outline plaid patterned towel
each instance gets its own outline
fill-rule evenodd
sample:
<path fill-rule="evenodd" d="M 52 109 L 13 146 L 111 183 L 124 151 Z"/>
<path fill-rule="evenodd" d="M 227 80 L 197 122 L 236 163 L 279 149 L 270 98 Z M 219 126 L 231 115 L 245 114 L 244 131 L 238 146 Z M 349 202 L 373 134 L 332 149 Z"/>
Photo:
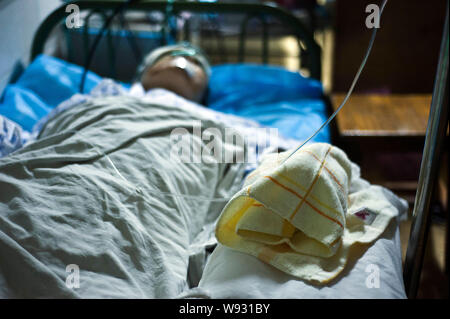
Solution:
<path fill-rule="evenodd" d="M 350 246 L 355 243 L 370 243 L 381 234 L 398 211 L 385 195 L 386 189 L 368 184 L 361 190 L 350 194 L 349 190 L 352 182 L 357 183 L 362 180 L 352 167 L 357 165 L 351 163 L 343 151 L 329 144 L 318 143 L 305 146 L 284 162 L 290 152 L 269 155 L 264 158 L 260 166 L 246 178 L 243 189 L 234 196 L 223 210 L 216 228 L 216 235 L 220 243 L 231 248 L 250 254 L 275 267 L 298 278 L 314 282 L 325 283 L 336 277 L 344 268 Z"/>

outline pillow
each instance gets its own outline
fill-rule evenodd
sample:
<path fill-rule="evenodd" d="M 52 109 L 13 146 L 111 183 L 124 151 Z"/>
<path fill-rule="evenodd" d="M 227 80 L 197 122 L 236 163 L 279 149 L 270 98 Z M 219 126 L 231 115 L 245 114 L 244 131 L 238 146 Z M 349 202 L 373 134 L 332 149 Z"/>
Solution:
<path fill-rule="evenodd" d="M 303 99 L 320 99 L 323 93 L 322 86 L 320 82 L 314 79 L 303 77 L 300 73 L 289 71 L 281 67 L 265 65 L 239 64 L 227 64 L 212 67 L 212 74 L 210 80 L 208 96 L 207 98 L 208 106 L 218 110 L 222 110 L 237 111 L 243 108 L 252 107 L 255 105 L 272 103 L 281 101 L 289 101 Z"/>
<path fill-rule="evenodd" d="M 0 105 L 0 114 L 19 124 L 24 130 L 31 131 L 36 122 L 43 117 L 61 102 L 69 98 L 74 94 L 79 92 L 79 86 L 83 68 L 79 66 L 66 62 L 54 57 L 44 55 L 40 55 L 29 65 L 17 81 L 13 84 L 8 85 L 5 89 Z M 89 92 L 96 85 L 101 81 L 101 77 L 92 72 L 88 71 L 85 84 L 85 92 Z"/>
<path fill-rule="evenodd" d="M 281 67 L 263 65 L 241 64 L 229 64 L 212 67 L 212 74 L 210 79 L 208 96 L 206 101 L 209 108 L 226 113 L 229 113 L 254 120 L 264 126 L 278 128 L 280 135 L 302 141 L 314 133 L 328 118 L 327 108 L 323 100 L 323 91 L 321 83 L 317 80 L 303 77 L 300 73 L 289 71 Z M 324 128 L 312 141 L 317 142 L 330 142 L 331 140 L 329 128 Z"/>

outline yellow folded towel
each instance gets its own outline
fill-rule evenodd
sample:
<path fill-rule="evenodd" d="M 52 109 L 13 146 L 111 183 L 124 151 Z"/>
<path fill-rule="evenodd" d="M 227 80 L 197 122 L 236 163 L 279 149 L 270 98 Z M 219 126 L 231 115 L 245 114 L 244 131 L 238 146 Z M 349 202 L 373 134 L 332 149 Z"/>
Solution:
<path fill-rule="evenodd" d="M 290 152 L 269 154 L 263 160 L 259 167 L 246 178 L 243 189 L 232 198 L 223 210 L 216 227 L 216 236 L 219 242 L 233 249 L 250 254 L 279 269 L 298 278 L 319 283 L 325 283 L 336 277 L 344 268 L 347 258 L 349 247 L 356 242 L 368 243 L 374 240 L 381 234 L 398 211 L 385 197 L 381 187 L 367 187 L 363 190 L 349 195 L 349 189 L 352 179 L 352 164 L 342 150 L 325 143 L 317 143 L 305 146 L 283 163 Z"/>

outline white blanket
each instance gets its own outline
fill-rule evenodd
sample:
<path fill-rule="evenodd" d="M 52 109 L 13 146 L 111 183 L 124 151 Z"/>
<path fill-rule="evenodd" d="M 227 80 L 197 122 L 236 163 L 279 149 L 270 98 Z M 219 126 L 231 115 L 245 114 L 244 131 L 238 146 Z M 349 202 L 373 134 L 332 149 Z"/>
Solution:
<path fill-rule="evenodd" d="M 319 289 L 292 278 L 250 256 L 232 251 L 220 246 L 213 253 L 198 288 L 189 290 L 189 285 L 199 280 L 205 259 L 204 248 L 215 243 L 214 225 L 226 201 L 241 188 L 245 165 L 217 163 L 205 164 L 175 163 L 167 160 L 171 129 L 182 127 L 191 128 L 192 120 L 202 120 L 203 127 L 226 128 L 221 121 L 184 107 L 146 101 L 125 97 L 92 98 L 53 116 L 45 125 L 38 140 L 0 160 L 0 297 L 20 297 L 43 298 L 57 297 L 106 298 L 170 298 L 179 296 L 284 298 L 327 297 L 404 297 L 401 275 L 401 256 L 396 225 L 372 246 L 340 281 L 333 285 Z M 369 264 L 379 265 L 381 288 L 365 288 L 366 271 Z M 172 196 L 176 193 L 188 196 Z M 208 201 L 213 198 L 224 200 Z"/>
<path fill-rule="evenodd" d="M 174 128 L 185 128 L 192 133 L 192 119 L 201 120 L 203 126 L 225 130 L 221 123 L 173 105 L 149 103 L 142 99 L 122 96 L 92 99 L 56 115 L 46 124 L 38 140 L 0 160 L 0 297 L 51 298 L 57 297 L 106 298 L 172 298 L 188 289 L 188 269 L 213 236 L 213 226 L 224 204 L 240 187 L 244 170 L 244 164 L 209 163 L 178 163 L 169 159 L 172 144 L 170 134 Z M 206 143 L 194 135 L 188 134 L 194 143 Z M 222 147 L 234 147 L 224 142 Z"/>

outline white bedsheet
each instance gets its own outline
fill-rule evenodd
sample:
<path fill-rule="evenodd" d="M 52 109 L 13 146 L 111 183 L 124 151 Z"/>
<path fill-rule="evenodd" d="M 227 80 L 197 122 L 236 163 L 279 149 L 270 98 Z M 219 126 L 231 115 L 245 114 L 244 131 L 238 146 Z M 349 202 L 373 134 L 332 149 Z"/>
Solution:
<path fill-rule="evenodd" d="M 199 286 L 181 294 L 178 298 L 206 298 L 283 299 L 288 298 L 311 299 L 331 299 L 348 298 L 377 299 L 406 298 L 402 274 L 401 246 L 398 223 L 404 216 L 407 211 L 408 206 L 406 201 L 397 197 L 390 190 L 384 189 L 385 197 L 400 211 L 397 219 L 392 220 L 385 232 L 371 246 L 356 245 L 351 248 L 347 264 L 343 272 L 335 279 L 326 285 L 316 286 L 293 277 L 269 265 L 250 255 L 236 251 L 219 244 L 210 257 L 205 267 Z M 350 193 L 369 186 L 368 182 L 359 178 L 352 180 Z M 353 170 L 359 171 L 359 167 L 353 164 Z M 359 176 L 359 172 L 355 172 L 354 176 Z"/>
<path fill-rule="evenodd" d="M 34 126 L 32 133 L 27 135 L 24 144 L 33 142 L 37 137 L 44 126 L 47 122 L 57 115 L 71 108 L 96 98 L 112 96 L 129 96 L 139 98 L 145 98 L 147 101 L 155 104 L 168 105 L 182 109 L 198 116 L 222 123 L 225 127 L 232 128 L 238 131 L 245 138 L 248 148 L 248 158 L 253 160 L 246 163 L 246 173 L 248 173 L 256 168 L 259 157 L 266 152 L 270 152 L 278 148 L 286 150 L 298 146 L 300 141 L 282 136 L 273 135 L 274 131 L 270 131 L 265 127 L 254 121 L 241 117 L 216 111 L 186 99 L 170 91 L 161 88 L 157 88 L 145 91 L 140 83 L 134 83 L 128 91 L 116 82 L 110 79 L 104 79 L 88 94 L 75 94 L 69 99 L 60 104 Z M 18 145 L 14 150 L 19 148 L 23 145 Z"/>
<path fill-rule="evenodd" d="M 216 248 L 209 259 L 198 287 L 185 292 L 178 297 L 183 298 L 227 298 L 288 299 L 292 298 L 307 299 L 320 299 L 361 298 L 365 299 L 386 298 L 406 298 L 402 276 L 401 251 L 398 227 L 393 222 L 381 238 L 372 245 L 358 261 L 350 260 L 347 268 L 341 276 L 330 284 L 322 287 L 314 286 L 292 277 L 263 262 L 252 256 L 238 252 L 221 245 Z M 377 287 L 375 277 L 377 271 L 379 275 L 379 286 Z"/>

